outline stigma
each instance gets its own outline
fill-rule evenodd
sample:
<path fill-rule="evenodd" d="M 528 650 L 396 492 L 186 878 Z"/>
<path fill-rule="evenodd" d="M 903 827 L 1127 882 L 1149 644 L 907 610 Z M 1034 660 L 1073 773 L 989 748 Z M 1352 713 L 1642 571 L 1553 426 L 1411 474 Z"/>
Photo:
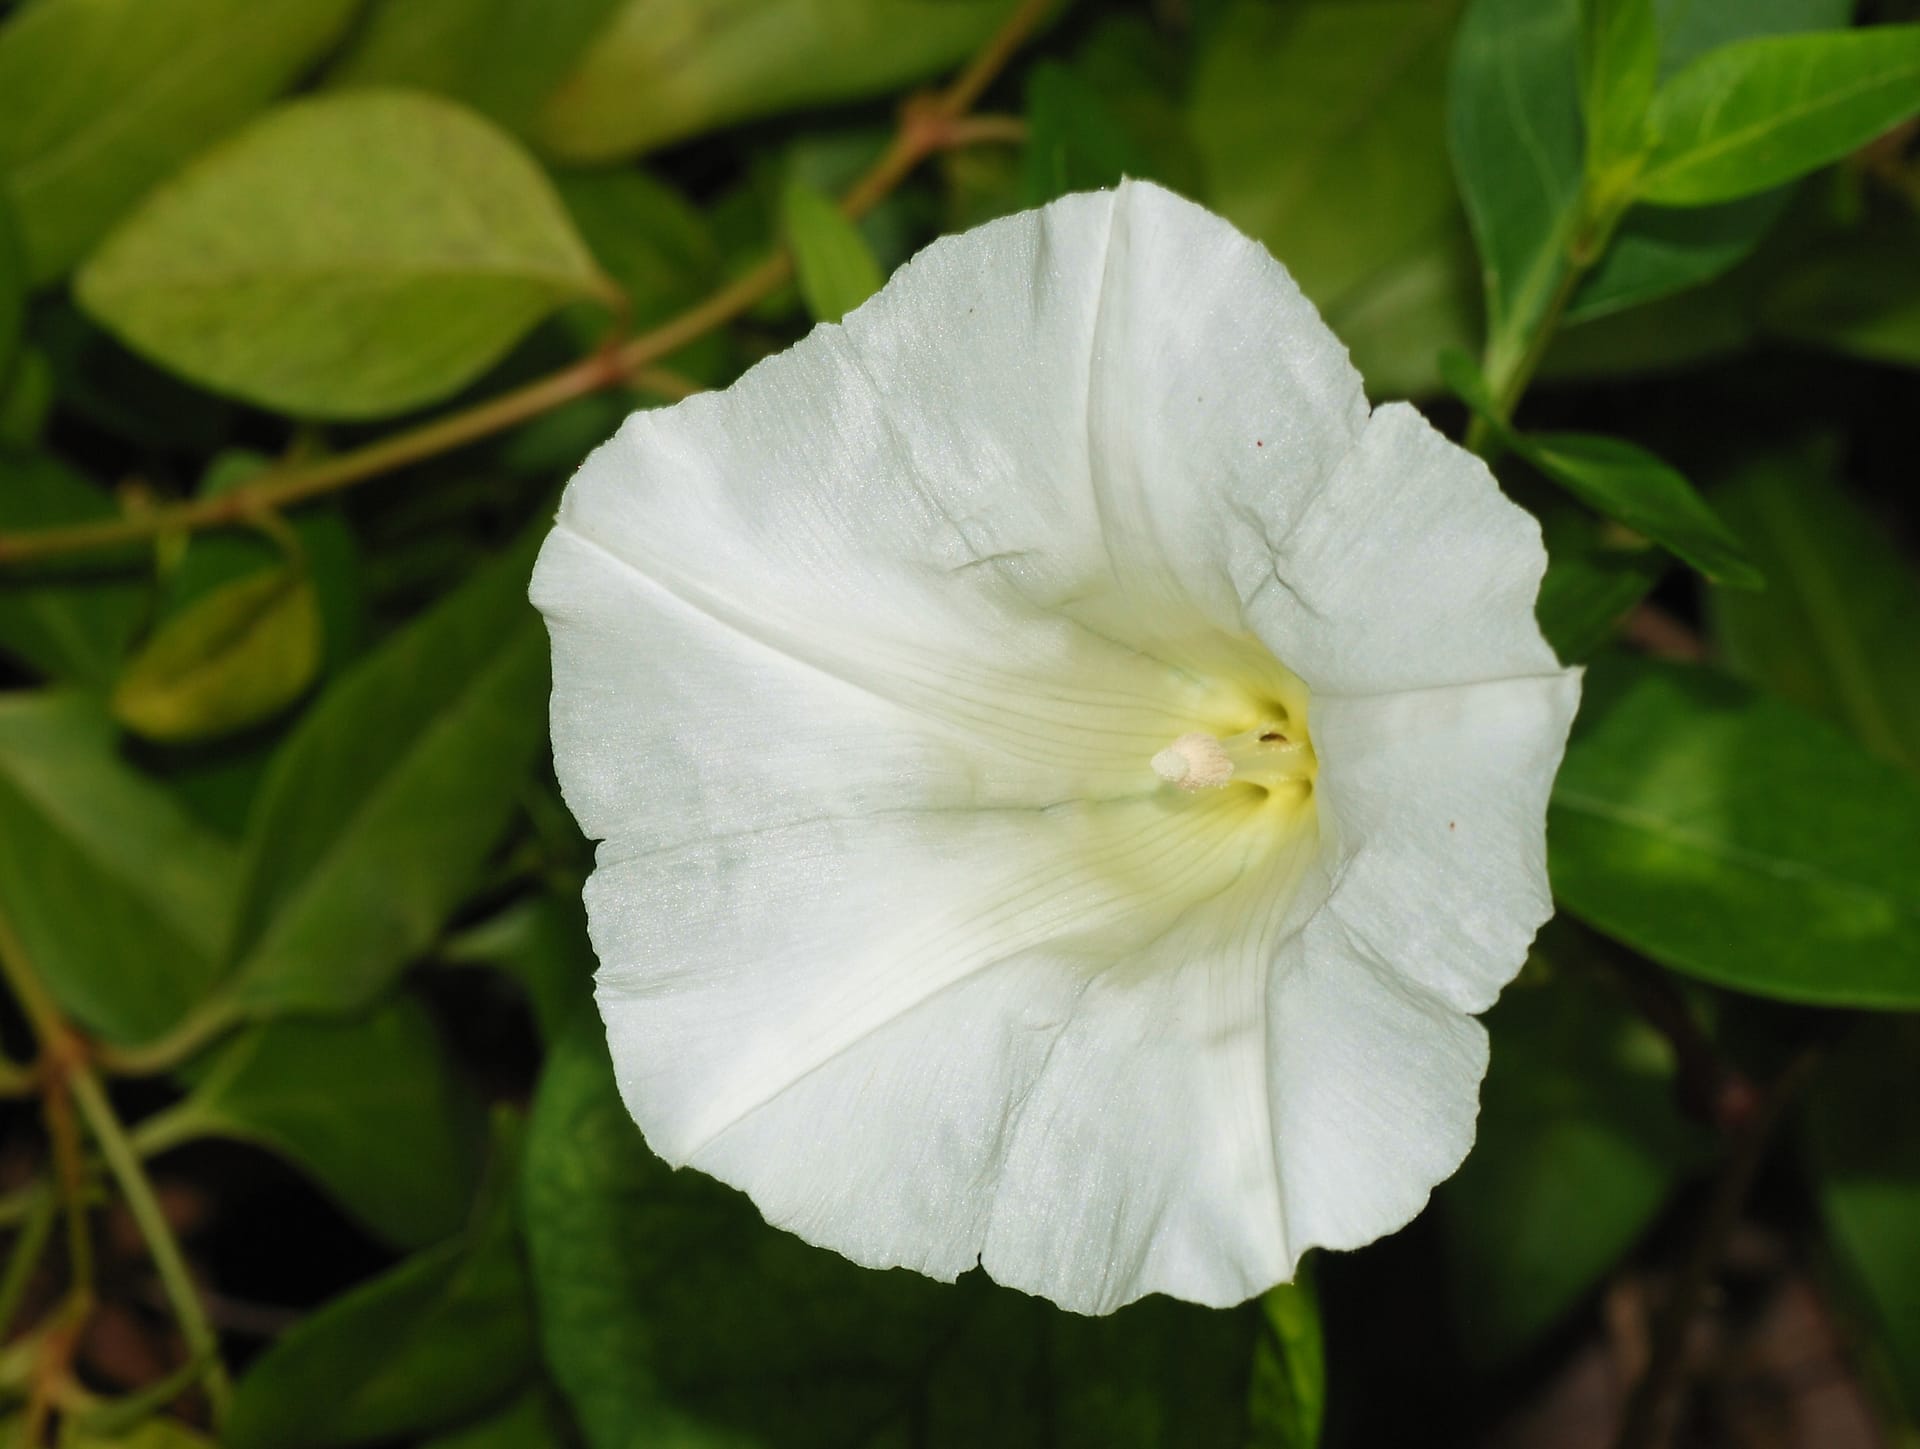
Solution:
<path fill-rule="evenodd" d="M 1192 793 L 1220 788 L 1237 781 L 1270 790 L 1280 784 L 1306 784 L 1314 770 L 1313 754 L 1303 730 L 1289 729 L 1272 722 L 1222 738 L 1205 732 L 1189 732 L 1178 737 L 1149 760 L 1154 773 L 1165 782 Z"/>

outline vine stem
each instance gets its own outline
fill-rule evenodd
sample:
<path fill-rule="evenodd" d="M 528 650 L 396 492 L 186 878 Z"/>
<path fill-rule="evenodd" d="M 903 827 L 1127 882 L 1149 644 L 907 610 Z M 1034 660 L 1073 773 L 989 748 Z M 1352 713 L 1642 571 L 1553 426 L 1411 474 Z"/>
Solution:
<path fill-rule="evenodd" d="M 1760 1095 L 1747 1119 L 1731 1129 L 1730 1141 L 1713 1181 L 1694 1236 L 1678 1276 L 1654 1324 L 1647 1367 L 1630 1394 L 1614 1449 L 1653 1449 L 1664 1440 L 1670 1409 L 1684 1375 L 1688 1334 L 1705 1291 L 1718 1268 L 1781 1119 L 1819 1060 L 1818 1045 L 1802 1050 Z"/>
<path fill-rule="evenodd" d="M 155 536 L 232 525 L 336 492 L 507 430 L 579 398 L 647 377 L 666 356 L 738 318 L 791 278 L 792 260 L 784 249 L 775 252 L 700 303 L 642 335 L 601 349 L 558 371 L 485 402 L 331 458 L 285 468 L 223 494 L 89 524 L 0 536 L 0 566 L 131 543 Z M 956 146 L 1011 139 L 1021 133 L 1014 118 L 967 117 L 967 113 L 1060 0 L 1023 0 L 946 88 L 906 103 L 891 143 L 840 201 L 841 210 L 854 219 L 866 214 L 929 156 Z"/>
<path fill-rule="evenodd" d="M 49 1129 L 53 1135 L 57 1175 L 69 1215 L 74 1280 L 69 1293 L 69 1320 L 55 1336 L 59 1352 L 70 1348 L 91 1305 L 91 1259 L 86 1220 L 86 1183 L 78 1134 L 72 1131 L 71 1116 L 75 1108 L 97 1145 L 136 1222 L 194 1358 L 202 1362 L 202 1378 L 217 1420 L 230 1401 L 230 1387 L 214 1335 L 175 1239 L 141 1163 L 87 1055 L 87 1044 L 67 1021 L 33 967 L 9 919 L 0 912 L 0 970 L 41 1045 L 40 1061 Z"/>

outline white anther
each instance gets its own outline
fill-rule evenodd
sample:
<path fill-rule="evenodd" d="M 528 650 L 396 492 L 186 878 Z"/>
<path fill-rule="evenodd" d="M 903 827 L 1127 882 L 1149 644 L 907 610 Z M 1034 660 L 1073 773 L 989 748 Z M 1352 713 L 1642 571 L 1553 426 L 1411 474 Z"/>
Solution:
<path fill-rule="evenodd" d="M 1195 791 L 1226 784 L 1235 774 L 1234 764 L 1222 742 L 1214 736 L 1200 731 L 1179 736 L 1168 747 L 1152 756 L 1151 767 L 1160 778 L 1184 790 Z"/>

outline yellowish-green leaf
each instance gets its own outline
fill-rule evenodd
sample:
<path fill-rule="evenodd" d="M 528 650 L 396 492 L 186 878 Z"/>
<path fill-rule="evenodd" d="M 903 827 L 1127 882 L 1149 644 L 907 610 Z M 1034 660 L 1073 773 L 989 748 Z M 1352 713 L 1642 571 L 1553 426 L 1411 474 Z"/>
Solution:
<path fill-rule="evenodd" d="M 624 0 L 545 107 L 535 134 L 550 151 L 569 161 L 595 163 L 615 160 L 730 123 L 801 106 L 892 90 L 960 59 L 986 38 L 1013 7 L 1012 0 Z"/>
<path fill-rule="evenodd" d="M 1649 120 L 1653 146 L 1635 188 L 1640 198 L 1665 205 L 1691 206 L 1729 200 L 1763 191 L 1834 161 L 1920 111 L 1920 24 L 1827 33 L 1756 38 L 1711 52 L 1675 76 L 1656 97 Z"/>
<path fill-rule="evenodd" d="M 1660 39 L 1653 0 L 1583 0 L 1580 46 L 1581 105 L 1586 134 L 1588 173 L 1602 182 L 1611 168 L 1630 159 L 1640 147 L 1659 69 Z"/>
<path fill-rule="evenodd" d="M 809 312 L 816 321 L 836 322 L 879 289 L 884 279 L 868 245 L 854 224 L 829 199 L 801 181 L 790 182 L 783 195 L 783 230 L 794 260 L 800 290 Z"/>
<path fill-rule="evenodd" d="M 161 626 L 130 663 L 113 695 L 113 714 L 125 727 L 149 739 L 172 743 L 209 739 L 240 730 L 274 715 L 305 691 L 318 671 L 322 647 L 320 615 L 312 582 L 303 566 L 288 564 L 255 573 L 218 587 Z"/>
<path fill-rule="evenodd" d="M 68 270 L 146 190 L 285 89 L 334 42 L 357 7 L 357 0 L 41 0 L 17 10 L 0 31 L 0 176 L 16 204 L 34 279 L 49 281 Z"/>
<path fill-rule="evenodd" d="M 151 359 L 215 390 L 295 415 L 352 418 L 393 413 L 440 398 L 475 377 L 536 322 L 567 301 L 614 292 L 575 232 L 549 180 L 512 139 L 472 112 L 433 97 L 397 92 L 351 91 L 284 105 L 204 156 L 153 196 L 107 240 L 79 277 L 79 298 L 90 313 Z"/>

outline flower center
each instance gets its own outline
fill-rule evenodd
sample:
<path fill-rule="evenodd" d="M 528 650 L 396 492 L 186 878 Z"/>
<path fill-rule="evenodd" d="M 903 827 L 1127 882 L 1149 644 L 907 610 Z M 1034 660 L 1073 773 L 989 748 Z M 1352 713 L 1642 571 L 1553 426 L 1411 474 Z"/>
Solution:
<path fill-rule="evenodd" d="M 1282 721 L 1268 721 L 1224 738 L 1203 732 L 1183 733 L 1151 758 L 1150 765 L 1159 778 L 1187 792 L 1217 789 L 1236 782 L 1253 785 L 1268 793 L 1284 787 L 1310 788 L 1316 762 L 1304 730 Z"/>

